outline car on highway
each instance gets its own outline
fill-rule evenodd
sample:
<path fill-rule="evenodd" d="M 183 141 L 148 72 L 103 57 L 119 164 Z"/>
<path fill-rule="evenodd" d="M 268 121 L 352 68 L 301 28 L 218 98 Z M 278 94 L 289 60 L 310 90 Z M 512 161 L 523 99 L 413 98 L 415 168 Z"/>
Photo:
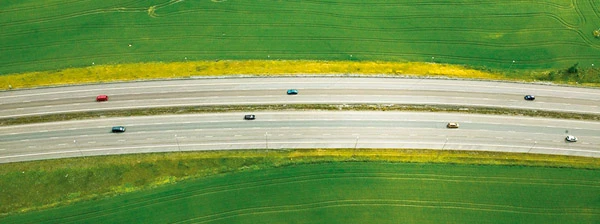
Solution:
<path fill-rule="evenodd" d="M 298 94 L 298 90 L 296 89 L 288 89 L 287 91 L 287 95 L 296 95 Z"/>
<path fill-rule="evenodd" d="M 244 118 L 244 120 L 254 120 L 255 119 L 255 115 L 251 114 L 247 115 L 245 115 Z"/>
<path fill-rule="evenodd" d="M 578 139 L 574 136 L 570 135 L 568 135 L 567 137 L 566 135 L 565 141 L 570 142 L 577 142 Z"/>
<path fill-rule="evenodd" d="M 449 128 L 459 128 L 459 123 L 455 122 L 449 122 L 451 123 L 447 123 L 446 127 Z"/>
<path fill-rule="evenodd" d="M 525 95 L 524 98 L 526 100 L 531 101 L 535 100 L 535 96 L 533 95 Z"/>
<path fill-rule="evenodd" d="M 111 131 L 114 133 L 121 133 L 126 131 L 126 128 L 123 126 L 116 126 L 112 127 Z"/>
<path fill-rule="evenodd" d="M 104 101 L 108 101 L 108 96 L 106 95 L 99 95 L 96 97 L 96 101 L 99 102 Z"/>

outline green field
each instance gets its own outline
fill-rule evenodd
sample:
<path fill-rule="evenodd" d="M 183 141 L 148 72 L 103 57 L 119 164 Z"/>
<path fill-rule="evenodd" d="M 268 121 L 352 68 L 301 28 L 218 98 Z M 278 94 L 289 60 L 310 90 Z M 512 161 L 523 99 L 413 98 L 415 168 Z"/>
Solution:
<path fill-rule="evenodd" d="M 219 175 L 194 181 L 187 181 L 174 185 L 112 198 L 80 203 L 65 207 L 38 212 L 33 212 L 0 219 L 2 223 L 213 223 L 578 223 L 597 223 L 600 217 L 600 172 L 596 170 L 507 166 L 440 165 L 431 164 L 364 163 L 332 163 L 305 165 L 297 165 L 259 171 L 250 171 Z"/>
<path fill-rule="evenodd" d="M 119 67 L 120 64 L 151 62 L 190 62 L 190 67 L 162 76 L 132 75 L 133 79 L 148 77 L 188 77 L 207 69 L 191 62 L 223 64 L 223 60 L 268 60 L 351 61 L 423 62 L 419 66 L 444 63 L 465 65 L 489 71 L 502 71 L 508 77 L 526 74 L 514 71 L 532 71 L 527 80 L 562 80 L 545 73 L 550 70 L 564 70 L 576 63 L 588 71 L 562 78 L 564 82 L 600 82 L 600 39 L 593 36 L 594 31 L 600 29 L 600 0 L 506 0 L 251 0 L 108 0 L 102 1 L 80 0 L 4 0 L 0 5 L 0 75 L 37 71 L 55 72 L 52 78 L 67 81 L 45 83 L 55 85 L 83 82 L 60 69 L 92 66 L 87 73 L 75 70 L 82 77 L 98 81 L 103 77 L 119 77 L 147 64 Z M 600 215 L 600 174 L 597 161 L 590 158 L 538 158 L 534 155 L 427 151 L 414 153 L 386 154 L 385 150 L 364 150 L 357 158 L 354 151 L 311 151 L 313 158 L 291 150 L 263 156 L 260 152 L 240 152 L 207 158 L 186 158 L 191 154 L 80 158 L 8 164 L 0 164 L 0 215 L 0 223 L 384 223 L 598 223 Z M 38 77 L 34 85 L 17 85 L 13 82 L 2 83 L 2 88 L 44 86 L 45 78 Z M 164 66 L 149 67 L 145 69 L 177 67 L 182 64 L 172 63 Z M 486 164 L 501 164 L 505 166 L 448 164 L 481 163 Z M 356 68 L 341 73 L 360 73 L 361 68 Z M 293 164 L 297 160 L 301 163 L 317 163 L 312 165 Z M 380 161 L 409 162 L 405 163 L 384 163 Z M 24 82 L 32 78 L 18 77 Z M 535 167 L 556 166 L 564 168 Z"/>
<path fill-rule="evenodd" d="M 262 60 L 285 59 L 383 61 L 417 61 L 468 65 L 496 69 L 563 69 L 579 62 L 581 67 L 589 69 L 594 62 L 600 67 L 600 39 L 593 34 L 600 26 L 600 0 L 567 1 L 563 0 L 528 1 L 518 0 L 427 0 L 370 0 L 255 0 L 251 1 L 229 0 L 182 1 L 176 0 L 112 0 L 100 1 L 50 0 L 44 1 L 23 0 L 19 1 L 2 1 L 0 8 L 0 74 L 40 71 L 96 65 L 159 61 L 211 60 L 228 59 L 236 60 L 257 59 Z"/>

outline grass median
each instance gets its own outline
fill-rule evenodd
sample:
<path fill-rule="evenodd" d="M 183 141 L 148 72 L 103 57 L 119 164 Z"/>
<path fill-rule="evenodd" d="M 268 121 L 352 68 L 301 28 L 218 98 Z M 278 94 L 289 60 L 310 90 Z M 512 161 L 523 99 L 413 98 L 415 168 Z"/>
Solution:
<path fill-rule="evenodd" d="M 121 109 L 117 110 L 83 112 L 56 114 L 10 118 L 4 118 L 0 119 L 0 126 L 47 122 L 52 122 L 110 117 L 147 116 L 174 114 L 210 113 L 242 111 L 245 112 L 260 111 L 313 110 L 348 111 L 412 111 L 435 112 L 446 112 L 499 115 L 529 116 L 534 117 L 542 117 L 564 119 L 589 120 L 594 121 L 600 120 L 600 115 L 536 110 L 516 109 L 503 108 L 456 106 L 434 105 L 410 105 L 388 104 L 276 104 L 272 105 L 242 105 L 208 106 L 170 107 L 135 109 L 125 110 Z"/>

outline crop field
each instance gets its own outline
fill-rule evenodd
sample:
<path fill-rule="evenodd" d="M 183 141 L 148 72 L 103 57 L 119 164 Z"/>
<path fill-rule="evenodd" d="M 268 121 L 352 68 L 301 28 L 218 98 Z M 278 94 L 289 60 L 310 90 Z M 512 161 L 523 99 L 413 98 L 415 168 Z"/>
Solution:
<path fill-rule="evenodd" d="M 12 216 L 0 220 L 4 223 L 88 223 L 400 223 L 578 223 L 596 223 L 600 218 L 600 175 L 599 170 L 506 166 L 440 165 L 432 164 L 366 163 L 355 162 L 299 165 L 259 171 L 251 171 L 214 176 L 196 181 L 188 181 L 152 190 L 76 204 L 66 207 Z"/>
<path fill-rule="evenodd" d="M 543 80 L 548 81 L 561 80 L 567 83 L 600 83 L 600 0 L 228 0 L 13 0 L 0 2 L 0 90 L 56 85 L 212 75 L 251 74 L 278 75 L 296 72 L 331 74 L 415 74 L 467 78 L 532 81 L 549 76 L 548 71 L 565 69 L 576 64 L 585 70 L 576 75 Z M 356 149 L 341 159 L 332 154 L 319 159 L 296 157 L 241 156 L 232 162 L 223 156 L 201 160 L 144 161 L 109 157 L 125 164 L 101 166 L 82 158 L 89 166 L 79 166 L 72 164 L 41 166 L 47 162 L 33 163 L 31 170 L 8 170 L 23 164 L 0 164 L 0 223 L 342 223 L 597 223 L 600 218 L 600 174 L 597 161 L 555 168 L 537 166 L 553 166 L 553 160 L 531 160 L 531 164 L 511 163 L 532 159 L 519 154 L 501 154 L 506 160 L 498 162 L 496 153 L 488 163 L 476 163 L 477 156 L 467 155 L 443 160 L 445 152 L 427 151 L 427 160 L 410 160 L 421 157 L 408 154 L 401 159 L 374 150 L 362 152 L 364 157 L 355 157 Z M 203 161 L 216 167 L 205 168 Z"/>
<path fill-rule="evenodd" d="M 579 62 L 580 67 L 591 68 L 593 63 L 600 65 L 600 36 L 600 0 L 552 0 L 534 1 L 512 0 L 501 1 L 493 0 L 304 0 L 277 1 L 273 0 L 209 0 L 199 1 L 177 0 L 116 0 L 94 1 L 60 0 L 21 0 L 17 1 L 3 1 L 0 5 L 0 75 L 34 71 L 44 71 L 87 66 L 147 62 L 171 62 L 229 60 L 292 60 L 428 62 L 457 64 L 496 69 L 534 69 L 565 68 Z"/>

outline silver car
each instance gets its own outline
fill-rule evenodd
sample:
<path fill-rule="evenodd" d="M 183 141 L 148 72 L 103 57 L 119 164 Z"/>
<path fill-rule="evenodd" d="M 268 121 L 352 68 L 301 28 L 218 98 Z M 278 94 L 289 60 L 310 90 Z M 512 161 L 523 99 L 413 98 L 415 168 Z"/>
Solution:
<path fill-rule="evenodd" d="M 567 137 L 566 135 L 565 141 L 570 142 L 577 142 L 578 139 L 574 136 L 570 135 L 568 135 Z"/>

